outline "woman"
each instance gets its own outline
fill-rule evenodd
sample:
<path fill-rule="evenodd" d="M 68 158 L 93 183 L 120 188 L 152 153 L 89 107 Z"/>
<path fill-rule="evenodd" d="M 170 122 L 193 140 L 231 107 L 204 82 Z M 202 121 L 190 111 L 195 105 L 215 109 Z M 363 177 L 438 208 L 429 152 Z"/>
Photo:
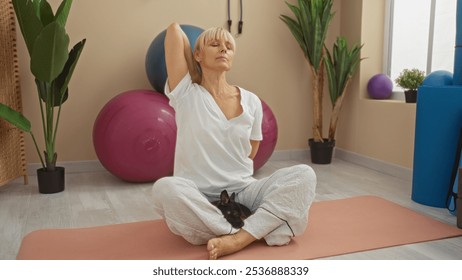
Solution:
<path fill-rule="evenodd" d="M 292 237 L 302 233 L 307 225 L 308 211 L 315 194 L 316 177 L 312 169 L 306 165 L 299 165 L 279 170 L 267 178 L 256 180 L 253 176 L 253 158 L 256 154 L 262 137 L 262 105 L 258 97 L 249 91 L 229 84 L 226 79 L 226 74 L 231 68 L 235 51 L 235 41 L 229 32 L 221 28 L 214 28 L 204 31 L 197 40 L 193 55 L 186 35 L 176 22 L 168 27 L 165 39 L 165 54 L 168 78 L 165 88 L 165 92 L 176 112 L 177 138 L 175 157 L 174 176 L 160 179 L 153 186 L 154 207 L 163 217 L 172 232 L 181 236 L 193 244 L 206 244 L 210 260 L 239 251 L 255 241 L 263 238 L 268 245 L 284 245 L 289 243 Z M 218 209 L 209 202 L 218 199 L 222 190 L 236 193 L 236 201 L 247 206 L 254 214 L 247 218 L 242 229 L 233 229 Z"/>

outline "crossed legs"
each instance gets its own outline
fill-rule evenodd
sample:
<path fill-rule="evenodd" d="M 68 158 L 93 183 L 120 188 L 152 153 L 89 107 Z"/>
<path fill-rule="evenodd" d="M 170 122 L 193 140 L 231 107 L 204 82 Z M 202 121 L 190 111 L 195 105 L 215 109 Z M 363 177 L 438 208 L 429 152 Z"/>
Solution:
<path fill-rule="evenodd" d="M 220 211 L 209 202 L 206 196 L 202 194 L 193 182 L 182 178 L 174 177 L 162 178 L 155 183 L 153 189 L 154 205 L 158 212 L 163 216 L 172 232 L 183 237 L 192 244 L 206 244 L 210 259 L 215 259 L 241 250 L 253 242 L 263 238 L 268 245 L 284 245 L 289 243 L 292 237 L 301 234 L 306 228 L 308 221 L 308 212 L 315 195 L 316 177 L 313 170 L 308 165 L 297 165 L 292 167 L 284 168 L 265 178 L 255 181 L 237 194 L 236 201 L 248 206 L 254 214 L 247 219 L 243 228 L 239 230 L 233 229 L 223 216 Z"/>

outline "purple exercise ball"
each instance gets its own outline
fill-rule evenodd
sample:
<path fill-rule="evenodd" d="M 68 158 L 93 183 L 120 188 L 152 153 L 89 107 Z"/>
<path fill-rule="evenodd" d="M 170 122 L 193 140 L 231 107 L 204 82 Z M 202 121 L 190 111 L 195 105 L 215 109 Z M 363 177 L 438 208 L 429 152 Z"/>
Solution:
<path fill-rule="evenodd" d="M 270 158 L 274 150 L 277 143 L 278 135 L 278 128 L 276 119 L 270 107 L 261 99 L 263 109 L 263 113 L 262 128 L 263 139 L 260 144 L 258 151 L 254 159 L 254 169 L 255 171 L 262 167 Z"/>
<path fill-rule="evenodd" d="M 131 182 L 149 182 L 173 174 L 174 153 L 176 141 L 176 132 L 175 113 L 173 109 L 168 103 L 168 99 L 165 95 L 149 90 L 132 90 L 120 94 L 109 101 L 102 109 L 96 119 L 93 130 L 93 142 L 96 153 L 101 163 L 110 173 L 123 180 Z"/>
<path fill-rule="evenodd" d="M 391 96 L 393 88 L 393 83 L 389 77 L 387 75 L 383 74 L 376 74 L 368 81 L 367 88 L 370 97 L 374 99 L 387 99 Z"/>

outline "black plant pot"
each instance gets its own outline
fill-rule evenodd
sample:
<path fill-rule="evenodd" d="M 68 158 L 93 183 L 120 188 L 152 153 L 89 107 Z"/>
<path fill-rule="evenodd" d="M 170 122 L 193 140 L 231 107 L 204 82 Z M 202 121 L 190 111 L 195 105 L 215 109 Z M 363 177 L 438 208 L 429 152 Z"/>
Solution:
<path fill-rule="evenodd" d="M 417 90 L 406 90 L 405 92 L 404 90 L 405 98 L 406 103 L 416 103 L 417 101 Z"/>
<path fill-rule="evenodd" d="M 49 194 L 56 193 L 64 191 L 65 185 L 65 167 L 56 167 L 54 171 L 48 171 L 43 168 L 37 169 L 37 173 L 39 192 L 43 194 Z"/>
<path fill-rule="evenodd" d="M 335 140 L 329 141 L 328 139 L 324 139 L 323 138 L 324 142 L 316 142 L 312 139 L 309 139 L 309 144 L 311 156 L 311 159 L 312 163 L 317 164 L 330 164 L 332 160 L 333 152 L 333 150 L 335 146 Z"/>

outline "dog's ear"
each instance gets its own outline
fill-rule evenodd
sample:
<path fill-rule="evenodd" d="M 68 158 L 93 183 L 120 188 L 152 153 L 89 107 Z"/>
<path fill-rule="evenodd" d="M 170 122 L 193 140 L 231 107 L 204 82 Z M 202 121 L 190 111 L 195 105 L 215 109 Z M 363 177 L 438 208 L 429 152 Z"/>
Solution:
<path fill-rule="evenodd" d="M 225 190 L 223 190 L 220 195 L 220 200 L 222 204 L 228 204 L 230 202 L 230 198 L 227 191 Z"/>
<path fill-rule="evenodd" d="M 233 192 L 230 197 L 230 201 L 233 202 L 235 201 L 235 193 Z"/>

